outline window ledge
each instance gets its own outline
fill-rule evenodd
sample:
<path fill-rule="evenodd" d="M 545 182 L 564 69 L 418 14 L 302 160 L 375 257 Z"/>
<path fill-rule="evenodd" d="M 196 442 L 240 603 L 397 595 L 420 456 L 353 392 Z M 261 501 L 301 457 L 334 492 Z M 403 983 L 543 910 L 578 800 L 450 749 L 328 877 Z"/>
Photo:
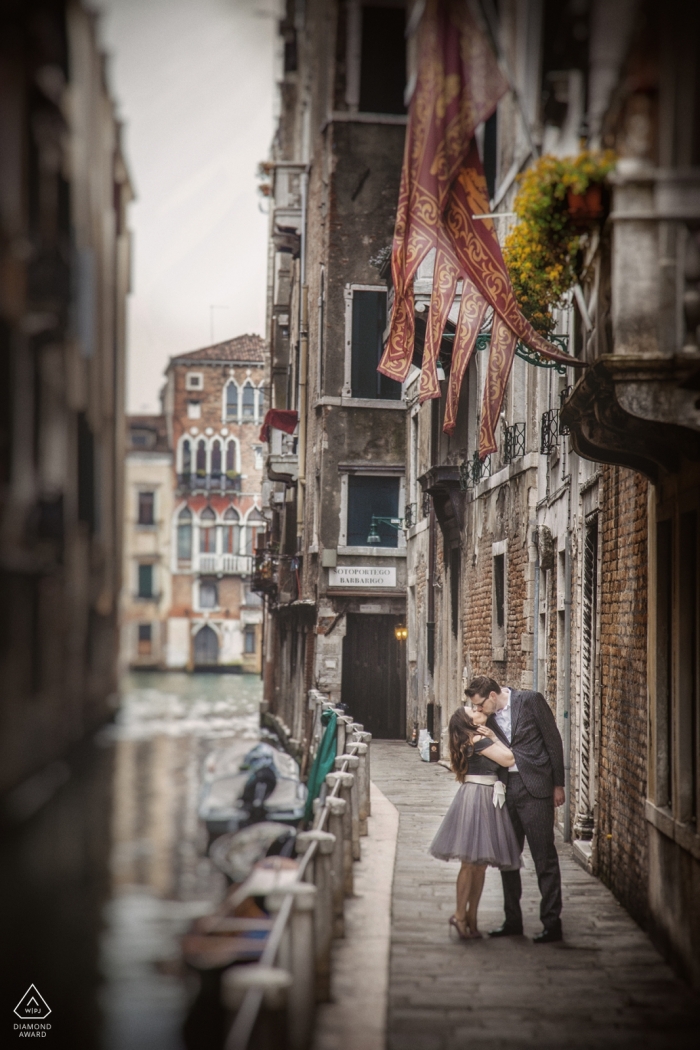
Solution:
<path fill-rule="evenodd" d="M 539 460 L 539 452 L 530 452 L 525 455 L 518 457 L 500 469 L 496 473 L 480 482 L 473 489 L 475 499 L 481 496 L 505 483 L 512 478 L 530 469 L 537 468 Z"/>
<path fill-rule="evenodd" d="M 359 398 L 344 395 L 340 397 L 336 396 L 325 395 L 315 400 L 314 407 L 321 407 L 328 406 L 365 409 L 398 410 L 406 411 L 407 407 L 406 403 L 401 399 L 381 399 Z"/>
<path fill-rule="evenodd" d="M 366 409 L 399 410 L 405 411 L 407 407 L 405 402 L 401 399 L 377 399 L 359 398 L 343 396 L 341 400 L 342 407 Z"/>
<path fill-rule="evenodd" d="M 337 546 L 337 555 L 360 555 L 364 557 L 391 557 L 406 558 L 406 548 L 388 548 L 369 546 Z"/>
<path fill-rule="evenodd" d="M 391 125 L 406 125 L 408 121 L 408 114 L 392 114 L 361 112 L 340 111 L 334 110 L 331 115 L 330 119 L 326 121 L 324 127 L 333 122 L 363 123 L 368 124 Z"/>
<path fill-rule="evenodd" d="M 700 860 L 700 836 L 693 826 L 675 819 L 667 807 L 659 807 L 649 800 L 646 800 L 645 807 L 646 820 L 650 823 L 660 832 L 675 842 L 683 849 L 690 853 L 695 859 Z"/>
<path fill-rule="evenodd" d="M 428 529 L 429 520 L 428 517 L 424 518 L 414 526 L 411 526 L 408 531 L 407 538 L 412 539 Z"/>

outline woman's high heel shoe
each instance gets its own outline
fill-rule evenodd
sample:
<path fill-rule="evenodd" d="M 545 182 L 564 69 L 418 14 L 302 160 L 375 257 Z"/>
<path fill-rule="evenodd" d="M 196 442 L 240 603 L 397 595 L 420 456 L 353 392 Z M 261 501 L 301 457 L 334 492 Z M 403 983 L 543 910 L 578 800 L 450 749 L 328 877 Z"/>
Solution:
<path fill-rule="evenodd" d="M 458 935 L 461 940 L 469 940 L 470 938 L 469 934 L 464 932 L 460 928 L 460 924 L 466 926 L 466 920 L 458 920 L 454 915 L 449 918 L 449 925 L 455 929 Z"/>

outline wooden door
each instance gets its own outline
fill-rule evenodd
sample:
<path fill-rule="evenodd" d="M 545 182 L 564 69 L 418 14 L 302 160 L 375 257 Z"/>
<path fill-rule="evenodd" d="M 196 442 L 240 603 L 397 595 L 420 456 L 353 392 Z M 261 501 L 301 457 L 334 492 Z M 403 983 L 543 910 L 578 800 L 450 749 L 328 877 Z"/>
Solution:
<path fill-rule="evenodd" d="M 194 660 L 195 666 L 199 667 L 216 666 L 218 663 L 219 649 L 218 639 L 216 633 L 209 625 L 204 625 L 194 638 Z"/>
<path fill-rule="evenodd" d="M 406 666 L 405 642 L 397 641 L 393 630 L 402 620 L 400 616 L 348 613 L 347 628 L 343 644 L 342 699 L 351 715 L 377 738 L 398 739 L 405 737 L 405 694 Z"/>

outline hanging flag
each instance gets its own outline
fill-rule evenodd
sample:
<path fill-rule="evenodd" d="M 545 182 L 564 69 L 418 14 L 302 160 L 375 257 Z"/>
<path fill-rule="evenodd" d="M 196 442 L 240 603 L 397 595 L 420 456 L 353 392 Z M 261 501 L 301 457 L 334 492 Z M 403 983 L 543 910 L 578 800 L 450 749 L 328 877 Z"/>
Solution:
<path fill-rule="evenodd" d="M 534 331 L 517 306 L 492 219 L 474 219 L 489 212 L 488 191 L 473 132 L 493 113 L 508 88 L 492 49 L 464 0 L 428 0 L 420 28 L 417 81 L 410 108 L 392 253 L 393 305 L 390 333 L 378 370 L 399 383 L 406 379 L 413 355 L 415 330 L 413 282 L 419 266 L 431 249 L 436 248 L 433 288 L 427 324 L 419 400 L 441 397 L 436 368 L 440 341 L 461 280 L 462 296 L 456 330 L 444 423 L 445 432 L 454 433 L 461 385 L 488 307 L 493 309 L 493 322 L 479 438 L 480 458 L 496 450 L 495 431 L 518 339 L 547 359 L 568 364 L 578 363 Z"/>
<path fill-rule="evenodd" d="M 264 418 L 259 437 L 259 440 L 265 442 L 269 441 L 271 429 L 277 429 L 289 434 L 294 433 L 298 423 L 298 412 L 295 410 L 273 409 L 269 409 Z"/>

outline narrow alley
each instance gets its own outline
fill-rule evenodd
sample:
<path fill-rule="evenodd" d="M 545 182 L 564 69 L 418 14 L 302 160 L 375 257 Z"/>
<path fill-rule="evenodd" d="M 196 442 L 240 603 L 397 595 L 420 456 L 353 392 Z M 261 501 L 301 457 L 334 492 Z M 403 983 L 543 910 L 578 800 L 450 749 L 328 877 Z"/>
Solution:
<path fill-rule="evenodd" d="M 537 946 L 530 939 L 540 928 L 538 915 L 539 897 L 532 863 L 527 852 L 523 883 L 525 936 L 463 943 L 449 940 L 448 920 L 453 911 L 457 863 L 447 864 L 428 856 L 428 847 L 457 787 L 452 776 L 442 765 L 419 762 L 417 754 L 401 742 L 375 741 L 373 747 L 372 779 L 400 813 L 393 885 L 387 1050 L 453 1050 L 469 1046 L 485 1050 L 576 1047 L 580 1050 L 697 1048 L 700 1013 L 699 999 L 677 979 L 652 944 L 604 885 L 577 865 L 570 847 L 558 841 L 564 896 L 564 941 L 560 944 Z M 489 868 L 479 914 L 479 928 L 485 932 L 502 922 L 502 899 L 499 873 Z"/>

